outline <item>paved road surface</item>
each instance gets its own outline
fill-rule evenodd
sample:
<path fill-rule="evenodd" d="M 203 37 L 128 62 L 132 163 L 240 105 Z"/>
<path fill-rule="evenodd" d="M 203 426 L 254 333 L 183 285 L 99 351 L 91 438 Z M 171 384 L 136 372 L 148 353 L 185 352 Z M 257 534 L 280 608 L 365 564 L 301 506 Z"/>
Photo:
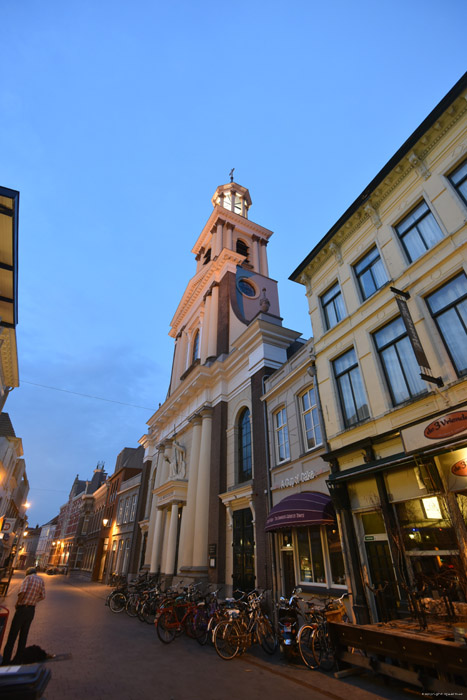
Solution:
<path fill-rule="evenodd" d="M 47 598 L 37 606 L 27 645 L 37 644 L 50 653 L 72 653 L 72 660 L 49 662 L 52 677 L 44 697 L 48 700 L 286 700 L 378 700 L 405 700 L 410 697 L 402 691 L 371 680 L 358 678 L 338 680 L 327 674 L 310 671 L 304 667 L 285 664 L 278 653 L 271 659 L 260 650 L 229 662 L 220 659 L 213 648 L 201 647 L 194 641 L 183 637 L 177 639 L 170 645 L 162 645 L 153 627 L 128 617 L 125 613 L 115 615 L 103 604 L 108 589 L 100 585 L 82 582 L 61 576 L 45 576 Z M 22 574 L 18 572 L 13 579 L 5 603 L 12 615 Z"/>

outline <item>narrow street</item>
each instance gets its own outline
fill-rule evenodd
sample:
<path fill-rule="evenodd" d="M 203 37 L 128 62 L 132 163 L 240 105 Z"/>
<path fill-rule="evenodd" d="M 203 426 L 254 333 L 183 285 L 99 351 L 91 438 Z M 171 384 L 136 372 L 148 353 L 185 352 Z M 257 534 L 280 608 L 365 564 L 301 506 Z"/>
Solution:
<path fill-rule="evenodd" d="M 279 652 L 271 659 L 259 649 L 230 662 L 220 659 L 213 648 L 199 646 L 195 641 L 182 637 L 166 647 L 160 642 L 153 627 L 123 614 L 112 614 L 104 602 L 108 589 L 98 584 L 87 583 L 59 576 L 44 576 L 47 598 L 38 605 L 27 645 L 38 644 L 49 653 L 73 655 L 70 660 L 48 662 L 52 677 L 44 696 L 48 700 L 155 700 L 221 700 L 241 698 L 245 700 L 281 700 L 291 696 L 296 700 L 380 700 L 404 700 L 412 696 L 374 679 L 355 677 L 343 680 L 296 665 L 288 665 L 282 661 Z M 12 580 L 9 593 L 4 603 L 10 610 L 10 623 L 22 574 L 17 572 Z"/>

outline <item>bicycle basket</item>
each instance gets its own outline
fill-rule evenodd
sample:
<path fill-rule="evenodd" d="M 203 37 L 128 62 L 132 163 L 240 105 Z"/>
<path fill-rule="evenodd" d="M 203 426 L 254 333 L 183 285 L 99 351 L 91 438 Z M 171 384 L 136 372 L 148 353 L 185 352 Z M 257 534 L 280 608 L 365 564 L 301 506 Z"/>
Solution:
<path fill-rule="evenodd" d="M 346 611 L 344 606 L 340 606 L 339 608 L 326 611 L 325 614 L 326 620 L 329 622 L 342 622 L 345 615 Z"/>

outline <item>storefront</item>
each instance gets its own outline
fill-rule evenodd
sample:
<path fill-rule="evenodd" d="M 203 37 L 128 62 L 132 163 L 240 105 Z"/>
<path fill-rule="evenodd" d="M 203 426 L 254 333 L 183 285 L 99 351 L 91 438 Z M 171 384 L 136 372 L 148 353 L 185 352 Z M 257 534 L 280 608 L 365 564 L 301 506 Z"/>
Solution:
<path fill-rule="evenodd" d="M 348 567 L 351 572 L 354 603 L 361 613 L 359 621 L 365 622 L 365 606 L 369 618 L 374 621 L 389 619 L 407 614 L 413 597 L 421 598 L 427 611 L 441 610 L 442 604 L 452 606 L 451 613 L 462 612 L 467 598 L 467 414 L 455 411 L 426 419 L 402 429 L 400 435 L 405 451 L 378 463 L 333 473 L 328 483 L 336 509 L 345 524 L 345 542 L 348 555 Z M 375 452 L 383 453 L 384 443 L 374 443 Z M 353 538 L 356 546 L 350 546 Z"/>
<path fill-rule="evenodd" d="M 295 586 L 300 586 L 304 592 L 317 595 L 341 592 L 346 589 L 346 582 L 342 552 L 336 517 L 329 495 L 316 491 L 303 491 L 285 497 L 271 510 L 267 520 L 266 531 L 273 533 L 279 574 L 277 584 L 280 593 L 289 595 Z"/>

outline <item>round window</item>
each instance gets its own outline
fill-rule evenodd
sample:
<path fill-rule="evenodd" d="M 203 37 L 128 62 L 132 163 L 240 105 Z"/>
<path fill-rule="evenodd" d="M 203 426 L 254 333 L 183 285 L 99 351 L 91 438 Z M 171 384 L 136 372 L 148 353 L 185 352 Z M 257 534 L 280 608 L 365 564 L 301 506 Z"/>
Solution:
<path fill-rule="evenodd" d="M 240 279 L 238 283 L 238 288 L 241 293 L 249 297 L 255 297 L 256 295 L 256 291 L 253 285 L 245 279 Z"/>

